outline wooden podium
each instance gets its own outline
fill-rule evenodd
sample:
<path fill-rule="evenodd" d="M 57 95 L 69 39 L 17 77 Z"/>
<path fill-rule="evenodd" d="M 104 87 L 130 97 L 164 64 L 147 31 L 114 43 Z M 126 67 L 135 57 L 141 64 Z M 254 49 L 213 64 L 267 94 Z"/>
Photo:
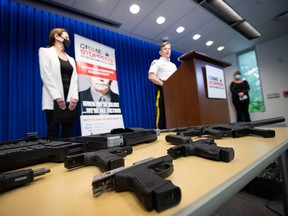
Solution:
<path fill-rule="evenodd" d="M 230 122 L 228 104 L 227 99 L 220 99 L 208 98 L 206 79 L 206 65 L 208 65 L 222 69 L 231 65 L 231 64 L 210 57 L 195 51 L 192 51 L 179 57 L 182 63 L 175 73 L 164 83 L 163 88 L 165 103 L 165 111 L 167 128 L 213 124 L 222 124 Z"/>

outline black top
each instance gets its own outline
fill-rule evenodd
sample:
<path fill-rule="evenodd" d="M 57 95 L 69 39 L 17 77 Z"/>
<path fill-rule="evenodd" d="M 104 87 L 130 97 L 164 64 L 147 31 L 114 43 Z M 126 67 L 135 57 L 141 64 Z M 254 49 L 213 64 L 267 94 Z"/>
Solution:
<path fill-rule="evenodd" d="M 73 72 L 73 68 L 69 61 L 61 60 L 63 59 L 59 58 L 60 62 L 61 72 L 63 87 L 64 93 L 64 97 L 66 101 L 69 89 L 71 78 Z"/>
<path fill-rule="evenodd" d="M 245 79 L 242 83 L 238 83 L 232 82 L 230 85 L 230 90 L 232 93 L 232 101 L 235 102 L 240 102 L 241 100 L 241 98 L 239 98 L 238 93 L 240 92 L 244 92 L 244 96 L 245 95 L 248 97 L 245 100 L 245 101 L 249 100 L 249 95 L 248 93 L 250 89 L 250 87 L 247 81 Z"/>

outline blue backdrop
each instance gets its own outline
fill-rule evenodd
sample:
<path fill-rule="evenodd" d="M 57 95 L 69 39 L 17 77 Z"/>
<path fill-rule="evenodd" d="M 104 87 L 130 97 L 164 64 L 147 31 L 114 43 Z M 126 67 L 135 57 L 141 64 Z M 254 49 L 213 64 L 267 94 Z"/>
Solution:
<path fill-rule="evenodd" d="M 74 33 L 111 47 L 115 49 L 116 59 L 117 75 L 120 98 L 120 103 L 124 120 L 125 127 L 132 127 L 155 128 L 155 104 L 154 85 L 148 80 L 147 75 L 151 61 L 156 58 L 159 58 L 159 45 L 150 43 L 110 31 L 98 27 L 50 13 L 20 4 L 6 0 L 1 0 L 0 26 L 1 30 L 0 39 L 0 65 L 1 69 L 0 74 L 0 99 L 1 103 L 0 110 L 0 116 L 1 120 L 0 129 L 0 140 L 8 140 L 24 138 L 27 132 L 37 132 L 40 137 L 46 135 L 46 123 L 45 116 L 41 108 L 42 83 L 40 77 L 38 58 L 38 51 L 39 47 L 47 46 L 49 33 L 52 28 L 59 27 L 66 28 L 69 34 L 73 45 L 74 44 Z M 171 61 L 179 66 L 177 58 L 183 54 L 172 50 Z M 79 120 L 74 130 L 74 135 L 80 135 L 80 124 Z M 73 46 L 67 52 L 75 58 Z"/>

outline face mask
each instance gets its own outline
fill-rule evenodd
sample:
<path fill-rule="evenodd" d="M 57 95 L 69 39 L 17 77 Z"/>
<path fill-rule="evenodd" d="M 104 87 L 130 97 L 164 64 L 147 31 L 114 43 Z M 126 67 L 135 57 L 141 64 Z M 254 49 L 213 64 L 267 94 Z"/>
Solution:
<path fill-rule="evenodd" d="M 235 75 L 235 79 L 238 80 L 242 79 L 241 78 L 241 75 Z"/>
<path fill-rule="evenodd" d="M 66 40 L 68 39 L 61 37 L 64 39 L 63 42 L 62 42 L 65 49 L 65 50 L 68 49 L 71 43 L 71 41 L 70 40 Z"/>

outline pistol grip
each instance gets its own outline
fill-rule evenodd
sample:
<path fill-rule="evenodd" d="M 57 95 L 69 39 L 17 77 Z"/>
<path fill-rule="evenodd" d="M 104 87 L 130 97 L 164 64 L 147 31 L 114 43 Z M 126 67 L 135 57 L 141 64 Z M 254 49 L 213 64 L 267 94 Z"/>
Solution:
<path fill-rule="evenodd" d="M 64 167 L 67 169 L 74 169 L 80 167 L 85 166 L 84 161 L 84 153 L 81 154 L 74 155 L 68 156 L 70 155 L 66 156 L 65 155 L 64 162 Z"/>
<path fill-rule="evenodd" d="M 264 129 L 266 130 L 262 129 L 251 128 L 249 132 L 250 132 L 250 134 L 256 135 L 260 136 L 264 138 L 270 138 L 275 137 L 275 132 L 274 130 Z"/>
<path fill-rule="evenodd" d="M 206 144 L 204 145 L 195 146 L 193 149 L 191 147 L 190 152 L 189 156 L 190 155 L 194 155 L 202 157 L 208 159 L 218 161 L 229 162 L 234 159 L 234 154 L 235 156 L 234 149 L 232 148 L 224 147 L 220 147 Z"/>
<path fill-rule="evenodd" d="M 192 141 L 191 137 L 187 136 L 175 135 L 166 135 L 165 139 L 166 141 L 167 142 L 168 142 L 174 145 L 179 145 L 189 143 L 193 142 Z"/>
<path fill-rule="evenodd" d="M 122 157 L 112 153 L 103 151 L 98 151 L 100 152 L 92 152 L 85 155 L 84 160 L 84 164 L 87 165 L 93 165 L 98 166 L 101 170 L 102 171 L 106 171 L 118 168 L 124 166 L 124 160 Z"/>
<path fill-rule="evenodd" d="M 162 178 L 150 170 L 144 170 L 140 169 L 133 172 L 127 173 L 115 174 L 115 189 L 117 192 L 126 191 L 131 191 L 135 193 L 138 199 L 144 206 L 146 210 L 151 211 L 154 209 L 159 212 L 176 205 L 180 202 L 181 198 L 181 192 L 180 188 L 174 185 L 170 180 L 166 180 Z"/>
<path fill-rule="evenodd" d="M 94 152 L 91 152 L 68 156 L 65 157 L 64 164 L 65 168 L 69 169 L 73 169 L 85 166 L 92 166 L 90 165 L 98 166 L 101 170 L 102 171 L 106 171 L 114 169 L 119 167 L 124 166 L 124 160 L 122 157 L 112 153 L 105 151 L 98 151 Z"/>

